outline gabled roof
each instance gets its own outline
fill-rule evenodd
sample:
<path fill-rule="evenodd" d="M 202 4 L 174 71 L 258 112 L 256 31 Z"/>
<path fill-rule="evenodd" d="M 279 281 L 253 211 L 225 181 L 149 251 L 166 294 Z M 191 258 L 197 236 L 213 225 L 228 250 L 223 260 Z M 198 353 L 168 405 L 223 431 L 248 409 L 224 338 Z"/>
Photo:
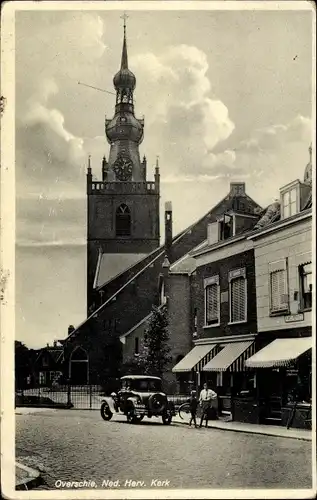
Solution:
<path fill-rule="evenodd" d="M 59 347 L 58 348 L 52 347 L 45 347 L 41 349 L 40 349 L 37 356 L 35 361 L 37 362 L 40 358 L 45 352 L 49 353 L 50 356 L 53 360 L 56 363 L 62 360 L 64 352 L 63 348 Z"/>
<path fill-rule="evenodd" d="M 55 362 L 56 363 L 62 359 L 60 359 L 63 355 L 63 349 L 48 349 L 48 351 L 52 357 Z"/>

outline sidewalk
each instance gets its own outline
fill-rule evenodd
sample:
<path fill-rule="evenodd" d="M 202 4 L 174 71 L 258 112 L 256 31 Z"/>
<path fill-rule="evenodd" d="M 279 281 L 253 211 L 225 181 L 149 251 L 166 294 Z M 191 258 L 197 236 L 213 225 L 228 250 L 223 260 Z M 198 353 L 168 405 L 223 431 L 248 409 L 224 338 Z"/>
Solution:
<path fill-rule="evenodd" d="M 308 441 L 312 441 L 312 431 L 310 430 L 292 428 L 288 429 L 286 427 L 270 425 L 251 424 L 245 423 L 221 420 L 209 420 L 208 428 L 231 431 L 240 432 L 263 435 L 296 439 Z M 188 427 L 189 418 L 181 419 L 178 414 L 173 418 L 173 422 L 180 424 L 187 425 Z M 200 422 L 198 418 L 196 422 Z M 203 427 L 204 431 L 205 427 Z"/>
<path fill-rule="evenodd" d="M 34 469 L 24 465 L 16 461 L 15 466 L 15 490 L 28 490 L 33 488 L 41 481 L 40 472 Z"/>

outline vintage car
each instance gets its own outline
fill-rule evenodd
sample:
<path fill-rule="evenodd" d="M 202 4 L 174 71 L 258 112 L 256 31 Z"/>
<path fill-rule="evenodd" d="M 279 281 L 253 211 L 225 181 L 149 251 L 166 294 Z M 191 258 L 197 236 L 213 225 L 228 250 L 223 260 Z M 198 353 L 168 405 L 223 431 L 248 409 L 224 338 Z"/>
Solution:
<path fill-rule="evenodd" d="M 114 413 L 122 413 L 126 415 L 128 423 L 138 423 L 145 417 L 162 417 L 163 424 L 167 425 L 171 423 L 172 417 L 176 415 L 174 405 L 167 397 L 167 396 L 162 390 L 162 381 L 159 377 L 140 375 L 130 375 L 121 378 L 121 389 L 116 393 L 112 393 L 110 397 L 106 397 L 102 399 L 101 408 L 101 415 L 103 419 L 109 421 L 112 417 Z"/>

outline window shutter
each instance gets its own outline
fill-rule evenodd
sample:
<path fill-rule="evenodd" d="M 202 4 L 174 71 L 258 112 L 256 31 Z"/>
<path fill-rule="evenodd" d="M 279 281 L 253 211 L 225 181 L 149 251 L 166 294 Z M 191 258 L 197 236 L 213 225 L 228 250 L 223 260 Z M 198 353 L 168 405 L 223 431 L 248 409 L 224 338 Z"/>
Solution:
<path fill-rule="evenodd" d="M 231 322 L 245 321 L 246 317 L 246 282 L 245 278 L 243 276 L 231 280 Z"/>
<path fill-rule="evenodd" d="M 218 322 L 219 318 L 218 317 L 219 310 L 218 303 L 218 285 L 215 283 L 206 287 L 206 320 L 207 324 Z"/>
<path fill-rule="evenodd" d="M 271 273 L 271 312 L 276 312 L 286 310 L 288 310 L 288 302 L 287 285 L 287 281 L 286 270 L 278 270 Z"/>

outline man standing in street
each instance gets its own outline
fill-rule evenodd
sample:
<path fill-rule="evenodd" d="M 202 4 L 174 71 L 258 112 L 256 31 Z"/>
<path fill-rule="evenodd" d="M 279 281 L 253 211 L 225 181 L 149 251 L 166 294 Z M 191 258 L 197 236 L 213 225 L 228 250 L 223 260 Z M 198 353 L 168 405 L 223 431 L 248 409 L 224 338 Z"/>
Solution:
<path fill-rule="evenodd" d="M 209 412 L 211 405 L 212 400 L 217 398 L 217 395 L 213 390 L 209 389 L 207 383 L 204 383 L 202 391 L 201 390 L 199 400 L 201 407 L 202 405 L 202 412 L 200 424 L 201 428 L 203 423 L 204 418 L 206 421 L 206 425 L 204 426 L 208 427 L 208 422 Z"/>

